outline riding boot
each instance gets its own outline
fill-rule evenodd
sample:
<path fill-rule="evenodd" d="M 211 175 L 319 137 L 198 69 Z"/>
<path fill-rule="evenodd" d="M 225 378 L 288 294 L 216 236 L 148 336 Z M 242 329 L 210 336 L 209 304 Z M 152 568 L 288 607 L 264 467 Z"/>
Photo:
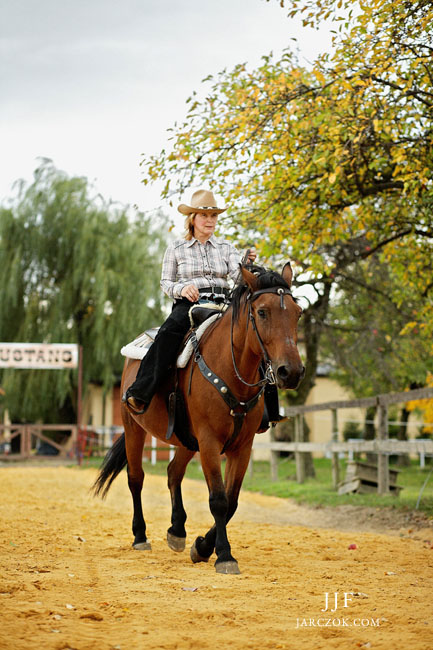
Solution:
<path fill-rule="evenodd" d="M 264 391 L 264 410 L 262 419 L 258 433 L 264 432 L 268 429 L 270 424 L 274 426 L 278 423 L 287 420 L 287 417 L 279 415 L 279 405 L 278 390 L 275 384 L 267 384 Z"/>
<path fill-rule="evenodd" d="M 274 384 L 268 384 L 265 388 L 264 394 L 265 398 L 265 402 L 267 409 L 269 420 L 272 425 L 274 425 L 282 421 L 287 420 L 287 417 L 281 415 L 279 411 L 279 399 L 277 386 Z"/>
<path fill-rule="evenodd" d="M 167 375 L 168 368 L 173 366 L 176 360 L 180 346 L 184 337 L 183 333 L 168 332 L 164 332 L 162 336 L 156 338 L 146 355 L 141 361 L 140 366 L 135 381 L 127 390 L 125 396 L 126 400 L 131 397 L 134 399 L 138 407 L 144 412 L 147 408 L 151 400 L 157 389 Z"/>

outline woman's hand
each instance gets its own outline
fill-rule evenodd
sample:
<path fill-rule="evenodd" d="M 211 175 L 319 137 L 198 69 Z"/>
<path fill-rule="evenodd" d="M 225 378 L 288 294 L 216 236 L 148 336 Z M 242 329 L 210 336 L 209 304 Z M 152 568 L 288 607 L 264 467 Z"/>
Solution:
<path fill-rule="evenodd" d="M 255 260 L 257 256 L 257 254 L 256 250 L 254 247 L 250 249 L 249 250 L 247 262 L 248 263 L 253 263 Z"/>
<path fill-rule="evenodd" d="M 181 291 L 181 296 L 188 299 L 189 301 L 194 302 L 198 301 L 199 297 L 199 292 L 196 286 L 192 284 L 189 284 L 184 287 Z"/>

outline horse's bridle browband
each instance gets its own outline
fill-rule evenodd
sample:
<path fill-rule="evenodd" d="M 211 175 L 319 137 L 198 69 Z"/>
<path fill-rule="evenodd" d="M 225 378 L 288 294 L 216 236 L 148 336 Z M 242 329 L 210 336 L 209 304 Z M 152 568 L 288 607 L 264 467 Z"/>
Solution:
<path fill-rule="evenodd" d="M 283 295 L 289 295 L 293 298 L 293 295 L 290 289 L 286 287 L 281 287 L 275 286 L 277 287 L 266 288 L 257 290 L 252 292 L 247 296 L 247 300 L 251 303 L 260 295 L 267 293 L 273 293 L 281 296 L 281 308 L 285 310 L 285 306 L 283 300 Z"/>
<path fill-rule="evenodd" d="M 245 418 L 248 412 L 254 408 L 263 394 L 266 384 L 276 384 L 276 379 L 272 367 L 271 362 L 257 328 L 254 317 L 251 310 L 251 303 L 260 295 L 267 293 L 273 293 L 281 296 L 281 308 L 286 309 L 283 300 L 283 295 L 288 295 L 292 296 L 290 289 L 283 287 L 273 287 L 254 291 L 247 296 L 248 308 L 248 317 L 251 321 L 255 333 L 262 351 L 266 367 L 264 378 L 255 383 L 251 384 L 245 381 L 240 375 L 234 358 L 233 337 L 233 312 L 231 318 L 231 350 L 233 366 L 238 379 L 245 385 L 252 387 L 260 386 L 258 393 L 247 402 L 242 402 L 238 400 L 227 385 L 208 367 L 203 358 L 200 351 L 198 342 L 194 330 L 190 339 L 194 349 L 194 360 L 197 364 L 204 378 L 212 384 L 218 391 L 226 403 L 230 408 L 230 414 L 234 419 L 234 430 L 231 436 L 222 449 L 221 454 L 225 452 L 227 448 L 233 444 L 241 429 Z"/>

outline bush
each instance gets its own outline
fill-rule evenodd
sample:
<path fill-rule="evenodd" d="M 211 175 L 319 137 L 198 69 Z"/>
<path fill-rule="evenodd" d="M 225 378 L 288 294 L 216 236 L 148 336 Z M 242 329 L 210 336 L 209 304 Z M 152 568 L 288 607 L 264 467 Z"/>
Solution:
<path fill-rule="evenodd" d="M 359 438 L 363 438 L 363 430 L 360 425 L 356 422 L 351 421 L 347 421 L 344 426 L 343 431 L 343 436 L 344 442 L 351 438 L 355 439 Z"/>

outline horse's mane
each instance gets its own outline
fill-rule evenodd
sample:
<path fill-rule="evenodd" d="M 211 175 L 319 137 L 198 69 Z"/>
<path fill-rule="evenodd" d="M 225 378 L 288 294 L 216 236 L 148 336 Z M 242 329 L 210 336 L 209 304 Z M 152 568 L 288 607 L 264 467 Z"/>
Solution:
<path fill-rule="evenodd" d="M 275 287 L 282 287 L 290 289 L 290 287 L 280 274 L 272 270 L 259 266 L 250 264 L 245 266 L 246 269 L 255 274 L 258 282 L 258 289 L 265 289 Z M 245 282 L 235 287 L 232 293 L 231 305 L 233 312 L 233 320 L 236 321 L 238 320 L 242 304 L 245 304 L 245 298 L 249 290 L 248 286 Z"/>

